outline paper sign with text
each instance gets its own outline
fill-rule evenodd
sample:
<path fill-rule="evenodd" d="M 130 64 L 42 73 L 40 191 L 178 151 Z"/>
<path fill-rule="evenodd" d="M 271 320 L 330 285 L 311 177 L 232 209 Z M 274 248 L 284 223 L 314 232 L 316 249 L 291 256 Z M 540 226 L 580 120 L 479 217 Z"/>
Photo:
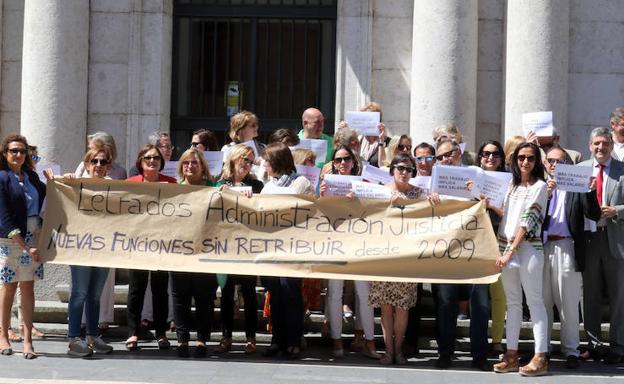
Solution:
<path fill-rule="evenodd" d="M 418 175 L 409 180 L 409 184 L 413 185 L 420 188 L 424 190 L 428 193 L 431 189 L 431 176 L 424 176 Z"/>
<path fill-rule="evenodd" d="M 474 197 L 479 197 L 481 193 L 488 197 L 492 205 L 499 208 L 503 209 L 504 199 L 513 176 L 508 172 L 486 171 L 478 167 L 474 167 L 477 175 L 475 180 L 474 180 L 476 188 L 473 194 Z"/>
<path fill-rule="evenodd" d="M 361 175 L 363 180 L 373 183 L 385 185 L 393 181 L 393 177 L 389 173 L 388 171 L 369 165 L 364 165 Z"/>
<path fill-rule="evenodd" d="M 325 194 L 325 196 L 344 196 L 350 192 L 352 186 L 351 181 L 363 181 L 361 176 L 342 175 L 330 174 L 325 174 L 323 180 L 327 187 Z"/>
<path fill-rule="evenodd" d="M 522 126 L 523 132 L 526 137 L 530 131 L 534 132 L 536 136 L 553 136 L 553 116 L 552 111 L 544 111 L 538 112 L 526 113 L 522 115 Z"/>
<path fill-rule="evenodd" d="M 316 160 L 317 164 L 324 164 L 327 154 L 327 148 L 328 144 L 327 141 L 319 139 L 301 139 L 298 145 L 291 147 L 291 151 L 297 148 L 303 148 L 311 150 L 316 156 Z"/>
<path fill-rule="evenodd" d="M 361 181 L 352 181 L 352 189 L 356 197 L 360 198 L 388 200 L 389 201 L 392 194 L 389 188 L 384 185 L 375 184 Z"/>
<path fill-rule="evenodd" d="M 469 199 L 474 197 L 475 192 L 478 196 L 478 191 L 474 190 L 472 192 L 466 188 L 466 183 L 469 181 L 475 181 L 477 175 L 475 169 L 470 167 L 437 165 L 433 167 L 431 183 L 431 192 L 436 192 L 441 195 L 445 195 Z"/>
<path fill-rule="evenodd" d="M 379 131 L 377 126 L 380 122 L 380 112 L 366 112 L 350 111 L 346 113 L 346 120 L 348 127 L 356 130 L 360 135 L 365 136 L 379 136 Z"/>
<path fill-rule="evenodd" d="M 570 192 L 581 192 L 579 193 L 589 192 L 590 188 L 590 178 L 592 177 L 593 167 L 589 166 L 583 166 L 564 164 L 556 164 L 554 178 L 557 184 L 557 189 Z"/>
<path fill-rule="evenodd" d="M 320 176 L 321 169 L 316 167 L 307 166 L 299 164 L 300 165 L 296 165 L 297 173 L 307 178 L 310 182 L 315 190 L 316 190 L 319 184 Z"/>

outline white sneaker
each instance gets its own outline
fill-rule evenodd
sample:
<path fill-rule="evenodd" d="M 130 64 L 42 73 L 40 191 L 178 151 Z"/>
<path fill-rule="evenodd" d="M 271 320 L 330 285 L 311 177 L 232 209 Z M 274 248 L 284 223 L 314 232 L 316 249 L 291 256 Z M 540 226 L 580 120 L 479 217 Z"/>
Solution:
<path fill-rule="evenodd" d="M 69 344 L 67 354 L 72 356 L 81 357 L 85 357 L 92 356 L 93 352 L 86 342 L 80 338 L 76 337 L 71 340 Z"/>
<path fill-rule="evenodd" d="M 108 354 L 112 352 L 113 351 L 113 347 L 105 343 L 99 335 L 98 337 L 94 338 L 92 343 L 88 345 L 92 351 L 99 354 Z"/>

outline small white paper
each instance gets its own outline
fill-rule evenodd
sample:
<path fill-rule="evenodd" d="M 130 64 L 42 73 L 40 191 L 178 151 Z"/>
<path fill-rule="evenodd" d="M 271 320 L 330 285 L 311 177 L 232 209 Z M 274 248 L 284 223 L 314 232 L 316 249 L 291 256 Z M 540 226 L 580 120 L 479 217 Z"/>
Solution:
<path fill-rule="evenodd" d="M 319 182 L 321 169 L 320 168 L 302 165 L 296 165 L 297 173 L 307 178 L 310 182 L 316 191 Z"/>
<path fill-rule="evenodd" d="M 235 186 L 228 188 L 232 191 L 239 192 L 252 192 L 252 187 L 250 186 Z"/>
<path fill-rule="evenodd" d="M 513 176 L 508 172 L 486 171 L 478 167 L 474 167 L 477 174 L 477 176 L 474 183 L 476 187 L 475 191 L 478 191 L 479 194 L 472 193 L 474 197 L 479 197 L 480 192 L 490 199 L 490 204 L 499 208 L 503 208 L 504 199 Z"/>
<path fill-rule="evenodd" d="M 360 176 L 341 175 L 329 174 L 324 175 L 324 181 L 327 187 L 327 189 L 324 196 L 344 196 L 350 192 L 352 185 L 352 181 L 362 181 L 362 177 Z"/>
<path fill-rule="evenodd" d="M 302 148 L 308 149 L 315 153 L 316 157 L 316 164 L 324 164 L 326 159 L 327 153 L 327 141 L 319 139 L 301 139 L 298 145 L 294 147 L 291 147 L 291 149 Z"/>
<path fill-rule="evenodd" d="M 526 113 L 522 115 L 522 127 L 524 135 L 527 136 L 531 130 L 537 136 L 553 136 L 553 118 L 552 111 L 542 111 L 538 112 Z"/>
<path fill-rule="evenodd" d="M 224 152 L 218 151 L 204 151 L 203 154 L 208 164 L 210 174 L 215 177 L 221 174 L 223 166 Z"/>
<path fill-rule="evenodd" d="M 556 164 L 554 178 L 557 184 L 557 189 L 570 192 L 581 192 L 579 193 L 589 192 L 590 180 L 593 173 L 593 167 L 587 166 L 582 166 L 563 164 Z"/>
<path fill-rule="evenodd" d="M 351 111 L 346 113 L 346 120 L 348 127 L 356 130 L 360 135 L 365 136 L 379 136 L 379 131 L 377 126 L 380 122 L 380 112 L 365 112 Z"/>
<path fill-rule="evenodd" d="M 423 176 L 417 175 L 416 177 L 412 178 L 409 180 L 409 184 L 415 186 L 424 190 L 428 192 L 431 188 L 431 176 Z"/>
<path fill-rule="evenodd" d="M 39 178 L 42 182 L 47 184 L 47 180 L 42 172 L 47 169 L 52 169 L 54 175 L 57 176 L 61 176 L 61 168 L 58 164 L 52 163 L 47 163 L 39 162 L 36 166 L 36 172 Z"/>
<path fill-rule="evenodd" d="M 464 142 L 458 144 L 460 149 L 460 152 L 463 154 L 465 151 L 466 143 L 462 143 Z"/>
<path fill-rule="evenodd" d="M 393 181 L 393 177 L 389 173 L 389 172 L 373 166 L 369 165 L 365 165 L 361 175 L 363 180 L 368 182 L 373 183 L 384 185 L 388 184 Z"/>
<path fill-rule="evenodd" d="M 390 200 L 391 196 L 391 192 L 389 188 L 383 185 L 376 184 L 359 181 L 352 181 L 352 189 L 356 197 L 360 198 L 373 199 L 379 199 Z"/>
<path fill-rule="evenodd" d="M 266 185 L 265 183 L 263 190 L 262 189 L 262 194 L 267 194 L 292 195 L 296 194 L 294 188 L 290 187 L 282 187 L 278 186 L 274 183 L 267 183 Z"/>
<path fill-rule="evenodd" d="M 177 173 L 178 161 L 166 161 L 164 167 L 160 172 L 162 174 L 176 179 L 177 180 L 179 179 Z"/>
<path fill-rule="evenodd" d="M 433 167 L 431 183 L 431 191 L 436 192 L 441 195 L 445 195 L 471 199 L 476 193 L 478 196 L 478 191 L 475 191 L 476 187 L 470 192 L 466 187 L 466 182 L 470 180 L 475 181 L 477 174 L 474 168 L 469 167 L 451 166 L 437 165 Z"/>

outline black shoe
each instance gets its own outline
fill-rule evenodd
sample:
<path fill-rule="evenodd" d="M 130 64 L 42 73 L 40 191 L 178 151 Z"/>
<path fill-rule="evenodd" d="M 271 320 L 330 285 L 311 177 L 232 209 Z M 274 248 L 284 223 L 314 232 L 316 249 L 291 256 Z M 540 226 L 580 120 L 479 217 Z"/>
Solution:
<path fill-rule="evenodd" d="M 578 356 L 570 355 L 566 357 L 565 367 L 568 369 L 575 369 L 579 368 L 580 364 Z"/>
<path fill-rule="evenodd" d="M 481 358 L 477 358 L 473 359 L 471 365 L 472 367 L 482 371 L 490 371 L 494 370 L 492 364 L 488 361 L 486 357 L 479 357 Z"/>
<path fill-rule="evenodd" d="M 181 358 L 186 358 L 190 357 L 189 347 L 188 344 L 184 343 L 185 344 L 179 344 L 177 347 L 177 356 Z"/>
<path fill-rule="evenodd" d="M 603 362 L 606 364 L 618 364 L 622 362 L 623 356 L 615 352 L 611 351 L 604 356 Z"/>
<path fill-rule="evenodd" d="M 276 344 L 271 344 L 268 349 L 263 352 L 262 355 L 262 356 L 267 357 L 273 357 L 277 355 L 280 351 L 280 347 Z"/>
<path fill-rule="evenodd" d="M 284 357 L 288 360 L 297 360 L 300 354 L 300 348 L 295 346 L 290 346 L 284 354 Z"/>
<path fill-rule="evenodd" d="M 208 350 L 206 346 L 200 344 L 195 347 L 193 355 L 194 358 L 204 358 L 207 356 L 207 352 Z"/>
<path fill-rule="evenodd" d="M 448 369 L 452 365 L 452 361 L 451 356 L 447 355 L 440 355 L 434 364 L 436 368 L 441 369 Z"/>

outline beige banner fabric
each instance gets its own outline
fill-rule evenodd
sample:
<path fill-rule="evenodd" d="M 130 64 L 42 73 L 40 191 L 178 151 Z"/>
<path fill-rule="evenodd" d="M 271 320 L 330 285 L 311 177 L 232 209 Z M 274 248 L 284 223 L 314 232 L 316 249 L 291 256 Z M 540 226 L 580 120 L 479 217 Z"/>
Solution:
<path fill-rule="evenodd" d="M 401 206 L 390 206 L 388 201 L 290 195 L 258 195 L 248 198 L 238 193 L 199 186 L 89 179 L 58 179 L 48 184 L 46 209 L 39 247 L 44 260 L 54 263 L 122 268 L 277 276 L 332 278 L 363 280 L 470 283 L 490 283 L 498 278 L 494 260 L 500 254 L 484 203 L 449 201 L 433 206 L 426 200 L 401 202 Z"/>

